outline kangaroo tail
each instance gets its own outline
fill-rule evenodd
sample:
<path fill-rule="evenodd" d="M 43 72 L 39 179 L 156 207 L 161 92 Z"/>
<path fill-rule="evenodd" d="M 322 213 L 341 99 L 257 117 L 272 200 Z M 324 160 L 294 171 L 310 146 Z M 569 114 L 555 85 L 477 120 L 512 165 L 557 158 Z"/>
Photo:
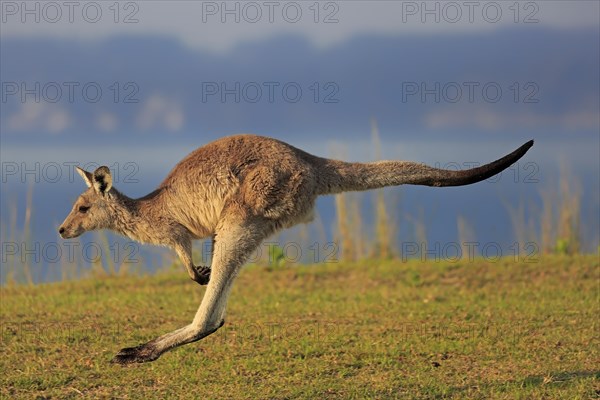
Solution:
<path fill-rule="evenodd" d="M 325 159 L 320 159 L 322 165 L 318 167 L 322 173 L 320 177 L 319 194 L 332 194 L 347 191 L 358 191 L 406 184 L 432 186 L 438 187 L 445 186 L 458 186 L 471 184 L 490 178 L 507 168 L 522 157 L 533 145 L 533 139 L 509 154 L 495 161 L 476 168 L 461 171 L 447 170 L 430 167 L 420 163 L 404 161 L 381 161 L 370 163 L 354 163 Z"/>

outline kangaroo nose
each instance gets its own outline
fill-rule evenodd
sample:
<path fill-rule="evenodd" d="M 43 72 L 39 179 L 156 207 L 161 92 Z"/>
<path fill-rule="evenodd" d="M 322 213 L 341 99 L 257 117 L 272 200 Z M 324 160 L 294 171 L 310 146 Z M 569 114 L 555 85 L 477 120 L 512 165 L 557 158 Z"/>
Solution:
<path fill-rule="evenodd" d="M 59 232 L 59 234 L 63 234 L 65 230 L 65 228 L 64 227 L 60 227 Z"/>

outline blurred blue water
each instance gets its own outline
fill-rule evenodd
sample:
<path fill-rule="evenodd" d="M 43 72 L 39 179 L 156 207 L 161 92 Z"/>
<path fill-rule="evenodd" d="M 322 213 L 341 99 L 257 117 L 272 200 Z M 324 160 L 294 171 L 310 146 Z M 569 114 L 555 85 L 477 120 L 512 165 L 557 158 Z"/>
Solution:
<path fill-rule="evenodd" d="M 10 147 L 2 149 L 2 189 L 0 199 L 2 218 L 2 249 L 3 279 L 9 256 L 16 251 L 17 260 L 24 259 L 38 271 L 34 278 L 39 281 L 60 279 L 60 264 L 65 261 L 70 247 L 89 259 L 96 257 L 96 247 L 92 244 L 102 242 L 93 232 L 65 244 L 57 234 L 57 228 L 69 212 L 73 202 L 85 187 L 78 174 L 70 176 L 73 163 L 85 164 L 94 161 L 112 166 L 116 188 L 132 197 L 139 197 L 153 190 L 177 161 L 193 148 L 192 144 L 158 148 L 121 149 L 106 153 L 100 148 L 43 149 Z M 525 205 L 525 220 L 534 219 L 537 229 L 542 190 L 558 187 L 559 166 L 561 162 L 569 167 L 574 178 L 582 185 L 582 228 L 585 250 L 592 251 L 598 247 L 599 217 L 599 170 L 593 154 L 597 138 L 590 138 L 568 148 L 560 143 L 551 144 L 540 139 L 521 162 L 503 173 L 497 180 L 459 188 L 432 188 L 413 186 L 384 189 L 392 221 L 398 228 L 394 239 L 400 248 L 416 240 L 414 228 L 409 219 L 422 213 L 430 250 L 440 252 L 446 245 L 451 258 L 451 245 L 458 242 L 457 217 L 463 216 L 471 227 L 479 244 L 476 249 L 479 254 L 486 244 L 493 245 L 490 251 L 509 255 L 525 251 L 523 242 L 515 249 L 516 236 L 510 220 L 509 209 Z M 490 161 L 512 150 L 504 144 L 483 149 L 475 143 L 465 150 L 465 145 L 417 141 L 407 142 L 386 142 L 382 157 L 420 160 L 432 165 L 466 168 L 466 161 L 483 162 Z M 164 254 L 171 255 L 169 250 L 155 246 L 132 244 L 129 240 L 115 235 L 108 235 L 110 250 L 101 257 L 106 266 L 109 259 L 119 263 L 131 255 L 142 270 L 151 272 L 165 264 Z M 317 208 L 323 228 L 313 226 L 308 229 L 315 241 L 333 241 L 335 228 L 335 210 L 333 196 L 318 199 Z M 374 192 L 364 192 L 359 195 L 366 239 L 373 238 Z M 348 143 L 344 146 L 338 142 L 328 147 L 346 152 L 343 158 L 364 161 L 372 159 L 369 143 Z M 18 232 L 22 232 L 28 190 L 32 190 L 31 237 L 25 245 L 21 236 L 10 233 L 13 220 Z M 297 145 L 320 155 L 331 153 L 318 142 L 304 142 L 289 138 Z M 420 248 L 414 256 L 420 257 L 428 249 Z M 64 253 L 57 259 L 56 248 Z M 325 238 L 315 232 L 324 230 Z M 203 251 L 199 243 L 196 251 Z M 285 240 L 295 240 L 287 235 Z"/>

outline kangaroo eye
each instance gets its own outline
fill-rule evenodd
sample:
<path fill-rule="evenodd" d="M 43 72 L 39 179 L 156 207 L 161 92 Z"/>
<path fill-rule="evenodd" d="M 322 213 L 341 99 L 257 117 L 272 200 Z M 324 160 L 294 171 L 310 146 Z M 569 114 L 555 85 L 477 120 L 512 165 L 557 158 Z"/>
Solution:
<path fill-rule="evenodd" d="M 88 211 L 90 207 L 88 206 L 80 206 L 78 210 L 82 213 L 86 213 Z"/>

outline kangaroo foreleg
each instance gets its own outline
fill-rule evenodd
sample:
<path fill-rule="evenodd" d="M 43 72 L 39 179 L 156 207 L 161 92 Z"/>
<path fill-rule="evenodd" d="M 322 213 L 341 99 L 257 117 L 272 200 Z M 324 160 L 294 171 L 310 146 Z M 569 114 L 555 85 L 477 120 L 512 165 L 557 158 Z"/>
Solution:
<path fill-rule="evenodd" d="M 193 264 L 192 255 L 192 246 L 190 240 L 187 240 L 181 243 L 174 247 L 180 259 L 185 267 L 188 274 L 192 280 L 202 285 L 207 285 L 210 279 L 211 268 L 207 266 L 197 266 Z M 214 247 L 214 240 L 213 245 Z"/>

